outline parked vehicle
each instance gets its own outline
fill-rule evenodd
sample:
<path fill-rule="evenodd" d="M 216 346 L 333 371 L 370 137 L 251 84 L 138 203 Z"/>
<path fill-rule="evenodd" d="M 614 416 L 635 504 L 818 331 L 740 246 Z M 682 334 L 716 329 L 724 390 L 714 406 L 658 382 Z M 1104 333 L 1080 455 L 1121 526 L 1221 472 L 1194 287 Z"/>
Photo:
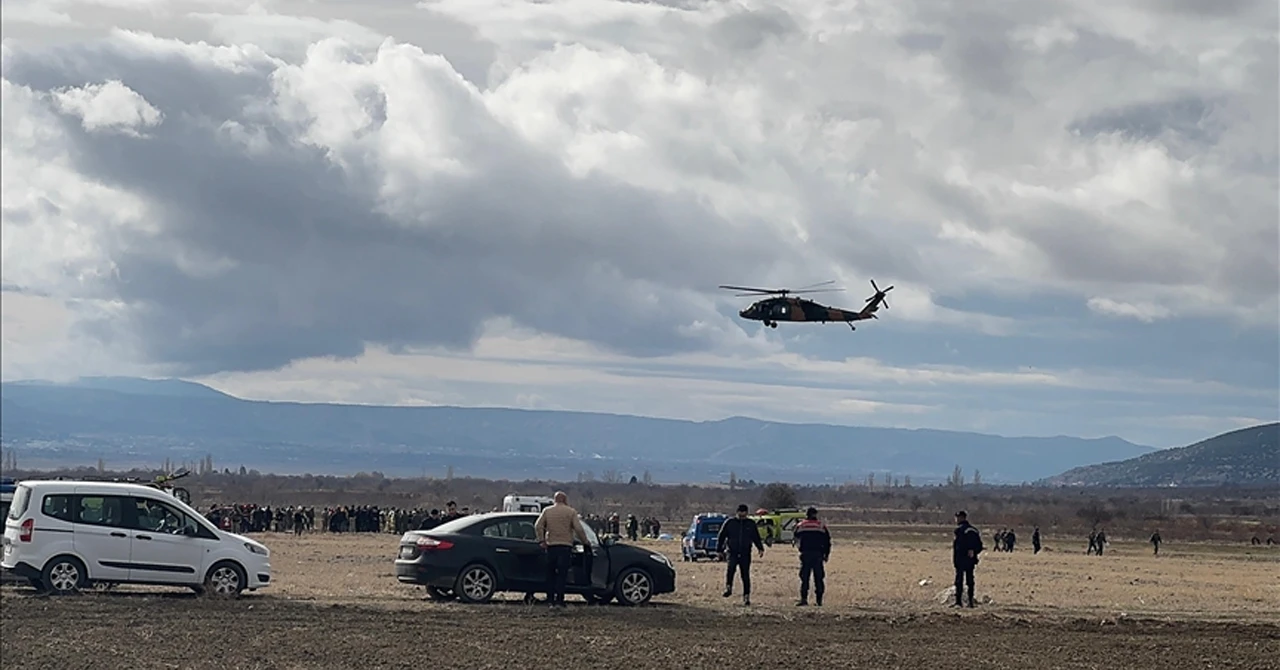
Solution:
<path fill-rule="evenodd" d="M 0 480 L 0 519 L 6 519 L 13 499 L 16 486 L 12 478 L 4 478 Z M 20 583 L 26 581 L 15 575 L 12 571 L 0 568 L 0 583 Z"/>
<path fill-rule="evenodd" d="M 551 497 L 541 496 L 531 496 L 509 495 L 504 498 L 502 509 L 503 512 L 530 512 L 539 513 L 545 508 L 553 505 L 554 501 Z"/>
<path fill-rule="evenodd" d="M 705 513 L 695 515 L 690 525 L 683 535 L 682 542 L 682 560 L 695 562 L 701 558 L 709 558 L 716 561 L 720 558 L 717 545 L 717 539 L 724 522 L 728 519 L 728 515 L 716 513 Z"/>
<path fill-rule="evenodd" d="M 772 510 L 757 510 L 757 514 L 750 517 L 756 520 L 757 525 L 760 529 L 762 540 L 769 545 L 776 543 L 793 543 L 795 527 L 805 516 L 805 512 L 792 508 L 784 508 Z M 765 532 L 767 528 L 770 532 L 770 537 L 766 539 Z"/>
<path fill-rule="evenodd" d="M 469 603 L 487 602 L 498 592 L 519 592 L 527 594 L 545 591 L 548 568 L 546 553 L 536 540 L 534 525 L 539 515 L 531 512 L 498 512 L 462 517 L 426 531 L 409 531 L 401 537 L 395 562 L 396 575 L 400 582 L 425 586 L 429 597 L 439 600 L 457 599 Z M 615 598 L 624 605 L 638 605 L 648 602 L 652 596 L 675 592 L 675 567 L 664 554 L 621 543 L 611 535 L 600 539 L 590 527 L 584 524 L 590 545 L 575 544 L 566 592 L 582 595 L 588 602 L 606 603 Z"/>
<path fill-rule="evenodd" d="M 254 590 L 266 586 L 271 579 L 270 552 L 262 543 L 218 529 L 187 504 L 156 487 L 140 484 L 60 480 L 18 482 L 5 524 L 1 565 L 40 589 L 62 594 L 94 586 L 124 583 L 182 586 L 211 595 L 235 597 L 245 589 Z"/>
<path fill-rule="evenodd" d="M 772 546 L 779 536 L 780 530 L 776 523 L 776 519 L 765 510 L 761 510 L 754 515 L 749 516 L 757 525 L 758 531 L 763 543 L 767 546 Z"/>

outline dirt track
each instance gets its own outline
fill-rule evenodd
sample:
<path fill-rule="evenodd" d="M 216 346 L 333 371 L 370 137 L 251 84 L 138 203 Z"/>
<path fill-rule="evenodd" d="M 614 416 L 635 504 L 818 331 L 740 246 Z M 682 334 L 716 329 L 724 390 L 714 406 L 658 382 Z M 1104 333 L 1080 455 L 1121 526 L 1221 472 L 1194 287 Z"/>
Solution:
<path fill-rule="evenodd" d="M 1096 619 L 1003 616 L 981 611 L 900 616 L 812 611 L 789 613 L 710 610 L 689 605 L 657 604 L 640 609 L 577 606 L 563 612 L 507 603 L 480 606 L 428 603 L 406 610 L 289 601 L 266 595 L 250 595 L 237 602 L 215 602 L 193 596 L 118 593 L 49 598 L 8 590 L 0 601 L 0 655 L 6 668 L 98 669 L 103 668 L 419 668 L 424 666 L 466 668 L 568 667 L 689 668 L 717 667 L 1012 668 L 1274 668 L 1280 656 L 1280 626 L 1231 623 L 1136 621 L 1102 624 Z M 796 658 L 791 640 L 815 640 L 807 664 Z"/>

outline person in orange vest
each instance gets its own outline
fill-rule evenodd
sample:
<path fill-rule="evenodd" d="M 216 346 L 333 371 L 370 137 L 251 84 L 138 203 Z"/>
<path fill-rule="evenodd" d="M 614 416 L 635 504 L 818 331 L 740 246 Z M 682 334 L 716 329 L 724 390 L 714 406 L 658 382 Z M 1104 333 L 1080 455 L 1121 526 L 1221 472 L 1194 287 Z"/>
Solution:
<path fill-rule="evenodd" d="M 800 562 L 800 598 L 796 606 L 807 606 L 811 575 L 813 579 L 815 601 L 816 606 L 822 606 L 825 587 L 825 564 L 829 558 L 831 547 L 831 536 L 825 523 L 818 519 L 818 510 L 810 506 L 806 511 L 806 518 L 798 523 L 794 532 L 795 543 L 799 550 Z"/>

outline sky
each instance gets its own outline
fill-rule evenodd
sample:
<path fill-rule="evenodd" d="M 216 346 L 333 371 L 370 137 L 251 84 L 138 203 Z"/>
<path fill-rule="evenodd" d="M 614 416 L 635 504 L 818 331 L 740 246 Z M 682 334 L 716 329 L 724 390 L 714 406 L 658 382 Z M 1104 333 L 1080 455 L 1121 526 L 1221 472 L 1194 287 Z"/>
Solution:
<path fill-rule="evenodd" d="M 64 379 L 89 375 L 177 376 L 250 399 L 571 409 L 706 420 L 737 416 L 786 421 L 967 430 L 1008 435 L 1114 436 L 1165 448 L 1280 417 L 1280 150 L 1275 1 L 1113 0 L 973 1 L 402 0 L 5 0 L 2 30 L 2 379 Z M 872 292 L 870 280 L 893 288 L 879 319 L 858 325 L 785 323 L 773 330 L 737 317 L 751 301 L 717 289 L 720 284 L 789 288 L 831 280 L 846 290 L 812 297 L 857 310 Z"/>

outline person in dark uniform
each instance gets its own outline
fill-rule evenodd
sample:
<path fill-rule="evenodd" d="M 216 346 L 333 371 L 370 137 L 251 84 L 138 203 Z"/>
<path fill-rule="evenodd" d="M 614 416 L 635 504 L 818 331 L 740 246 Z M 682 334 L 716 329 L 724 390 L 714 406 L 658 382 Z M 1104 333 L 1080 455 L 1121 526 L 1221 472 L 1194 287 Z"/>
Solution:
<path fill-rule="evenodd" d="M 735 571 L 740 570 L 743 589 L 743 605 L 750 605 L 751 582 L 750 578 L 751 556 L 751 549 L 753 545 L 757 548 L 761 558 L 764 554 L 764 547 L 755 522 L 748 518 L 748 505 L 740 504 L 737 508 L 735 517 L 725 520 L 718 534 L 716 546 L 727 562 L 725 590 L 722 595 L 726 598 L 732 596 L 732 588 Z"/>
<path fill-rule="evenodd" d="M 955 514 L 956 525 L 953 543 L 953 563 L 955 570 L 955 601 L 952 607 L 963 607 L 962 595 L 966 582 L 968 587 L 968 596 L 967 605 L 971 608 L 975 606 L 974 597 L 974 569 L 979 560 L 979 556 L 984 547 L 978 530 L 967 521 L 967 511 L 961 510 Z"/>
<path fill-rule="evenodd" d="M 431 530 L 442 524 L 444 520 L 442 518 L 438 509 L 432 509 L 427 517 L 424 518 L 420 524 L 418 530 Z"/>
<path fill-rule="evenodd" d="M 1040 531 L 1037 525 L 1034 530 L 1032 538 L 1033 550 L 1033 554 L 1038 554 L 1042 547 L 1041 542 Z"/>
<path fill-rule="evenodd" d="M 806 518 L 798 523 L 794 532 L 795 543 L 799 550 L 800 562 L 800 598 L 796 606 L 807 606 L 811 574 L 814 582 L 815 605 L 822 606 L 825 587 L 825 564 L 829 558 L 831 547 L 831 537 L 828 529 L 823 521 L 817 519 L 817 508 L 809 507 L 806 511 Z"/>
<path fill-rule="evenodd" d="M 1153 555 L 1158 555 L 1160 545 L 1162 541 L 1161 535 L 1157 529 L 1153 535 L 1151 536 L 1150 541 L 1153 546 Z"/>

